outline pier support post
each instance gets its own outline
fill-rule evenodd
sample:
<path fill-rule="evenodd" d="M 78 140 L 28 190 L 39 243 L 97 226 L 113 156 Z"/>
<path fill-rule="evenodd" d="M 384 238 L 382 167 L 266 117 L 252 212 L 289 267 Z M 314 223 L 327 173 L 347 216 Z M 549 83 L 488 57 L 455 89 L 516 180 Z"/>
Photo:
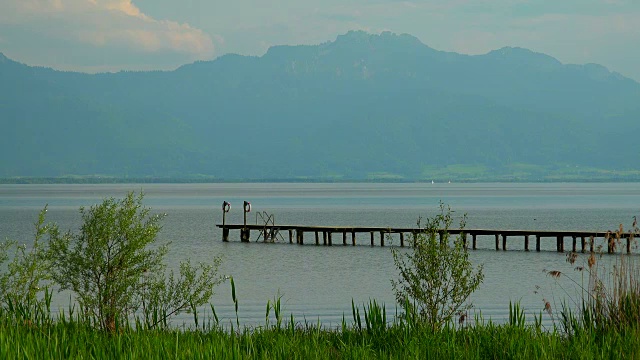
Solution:
<path fill-rule="evenodd" d="M 370 241 L 372 248 L 374 245 L 374 232 L 372 232 L 374 231 L 370 232 Z"/>
<path fill-rule="evenodd" d="M 540 241 L 541 243 L 540 239 L 541 239 L 540 235 L 536 235 L 536 251 L 539 252 L 540 252 Z"/>
<path fill-rule="evenodd" d="M 525 251 L 529 251 L 529 235 L 525 235 L 524 238 L 524 245 Z"/>
<path fill-rule="evenodd" d="M 347 233 L 345 230 L 343 233 L 343 245 L 346 246 L 347 244 Z"/>
<path fill-rule="evenodd" d="M 223 215 L 222 220 L 222 230 L 223 230 L 222 234 L 222 238 L 223 242 L 228 242 L 229 233 L 229 229 L 225 227 L 226 221 L 226 213 L 229 212 L 230 208 L 230 203 L 226 202 L 228 201 L 223 201 L 222 208 Z"/>
<path fill-rule="evenodd" d="M 505 251 L 507 250 L 507 237 L 506 235 L 502 235 L 502 250 Z"/>
<path fill-rule="evenodd" d="M 328 245 L 331 246 L 332 246 L 332 232 L 328 232 Z"/>
<path fill-rule="evenodd" d="M 476 234 L 472 234 L 472 246 L 473 250 L 476 250 L 477 248 L 477 236 Z"/>
<path fill-rule="evenodd" d="M 401 247 L 404 247 L 404 233 L 400 232 L 400 243 Z"/>
<path fill-rule="evenodd" d="M 594 251 L 594 246 L 595 238 L 596 237 L 592 236 L 590 238 L 590 252 L 593 253 Z"/>
<path fill-rule="evenodd" d="M 500 234 L 495 234 L 495 245 L 496 251 L 499 250 L 499 246 L 500 244 L 499 242 Z"/>
<path fill-rule="evenodd" d="M 440 244 L 443 244 L 444 240 L 444 233 L 441 231 L 439 231 L 439 236 Z"/>
<path fill-rule="evenodd" d="M 631 252 L 631 235 L 630 233 L 626 240 L 626 248 L 627 254 L 630 254 Z"/>
<path fill-rule="evenodd" d="M 577 250 L 577 236 L 573 235 L 572 238 L 572 252 L 576 252 Z"/>
<path fill-rule="evenodd" d="M 355 231 L 352 231 L 351 235 L 352 241 L 352 246 L 355 246 L 356 244 L 356 235 Z"/>
<path fill-rule="evenodd" d="M 463 247 L 465 250 L 468 249 L 467 235 L 466 233 L 462 233 Z"/>
<path fill-rule="evenodd" d="M 289 238 L 291 245 L 293 242 L 293 229 L 290 229 L 288 230 L 289 234 Z"/>
<path fill-rule="evenodd" d="M 298 239 L 298 243 L 299 245 L 303 245 L 304 239 L 303 240 L 304 234 L 304 232 L 298 229 L 297 231 L 296 229 Z"/>
<path fill-rule="evenodd" d="M 560 252 L 564 252 L 564 237 L 562 236 L 557 236 L 557 251 Z"/>
<path fill-rule="evenodd" d="M 585 252 L 586 242 L 585 238 L 583 235 L 581 238 L 581 252 L 583 253 Z"/>
<path fill-rule="evenodd" d="M 315 244 L 318 245 L 319 245 L 319 235 L 318 231 L 315 231 Z"/>
<path fill-rule="evenodd" d="M 325 231 L 323 231 L 323 245 L 325 245 L 326 247 L 327 243 L 327 232 Z"/>
<path fill-rule="evenodd" d="M 385 246 L 384 241 L 384 236 L 385 234 L 382 230 L 380 233 L 380 243 L 383 248 Z"/>
<path fill-rule="evenodd" d="M 250 230 L 249 228 L 245 228 L 240 230 L 241 236 L 241 242 L 249 242 L 250 240 Z"/>

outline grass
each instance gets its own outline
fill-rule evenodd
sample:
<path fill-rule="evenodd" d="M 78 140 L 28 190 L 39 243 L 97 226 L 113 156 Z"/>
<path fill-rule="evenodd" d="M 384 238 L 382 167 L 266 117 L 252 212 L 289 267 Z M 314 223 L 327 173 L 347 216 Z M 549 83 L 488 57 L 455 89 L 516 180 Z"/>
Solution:
<path fill-rule="evenodd" d="M 267 302 L 264 327 L 241 328 L 238 322 L 231 323 L 232 329 L 221 328 L 212 306 L 213 317 L 203 323 L 195 318 L 196 327 L 182 329 L 166 327 L 151 329 L 138 319 L 132 324 L 123 324 L 113 333 L 99 330 L 73 309 L 57 316 L 50 315 L 50 296 L 33 306 L 13 304 L 0 309 L 0 359 L 101 359 L 106 358 L 143 359 L 212 359 L 360 359 L 367 358 L 404 359 L 408 358 L 433 359 L 447 358 L 464 359 L 629 359 L 640 358 L 640 290 L 637 266 L 631 258 L 620 257 L 610 273 L 603 273 L 598 261 L 591 258 L 584 270 L 589 272 L 588 285 L 583 287 L 582 306 L 576 311 L 565 307 L 558 312 L 552 328 L 543 328 L 542 313 L 533 319 L 526 319 L 523 309 L 517 303 L 510 305 L 508 322 L 501 324 L 483 320 L 479 314 L 472 322 L 449 323 L 435 332 L 411 316 L 402 314 L 391 320 L 386 319 L 385 306 L 373 300 L 361 307 L 353 303 L 350 319 L 344 318 L 340 328 L 328 328 L 284 317 L 279 296 Z M 237 303 L 233 286 L 232 282 L 232 300 Z M 550 272 L 555 277 L 563 276 L 558 272 Z"/>
<path fill-rule="evenodd" d="M 353 320 L 348 323 L 345 319 L 340 329 L 329 329 L 316 325 L 297 322 L 292 317 L 283 322 L 277 299 L 270 309 L 278 309 L 275 324 L 266 323 L 264 327 L 224 330 L 211 321 L 197 329 L 137 329 L 131 325 L 124 326 L 115 333 L 107 333 L 90 326 L 77 315 L 59 316 L 54 320 L 39 315 L 32 320 L 23 317 L 24 313 L 9 312 L 6 308 L 0 312 L 0 359 L 11 359 L 140 358 L 150 359 L 161 358 L 189 359 L 204 358 L 306 359 L 417 358 L 495 359 L 524 358 L 538 359 L 551 358 L 584 359 L 617 358 L 637 358 L 640 354 L 640 334 L 636 325 L 627 324 L 604 331 L 598 331 L 585 326 L 569 335 L 561 330 L 545 330 L 537 319 L 532 323 L 527 321 L 522 310 L 517 304 L 510 307 L 510 321 L 500 325 L 477 318 L 473 325 L 463 324 L 449 324 L 436 333 L 401 316 L 388 325 L 384 313 L 384 307 L 373 301 L 361 309 L 353 305 Z"/>

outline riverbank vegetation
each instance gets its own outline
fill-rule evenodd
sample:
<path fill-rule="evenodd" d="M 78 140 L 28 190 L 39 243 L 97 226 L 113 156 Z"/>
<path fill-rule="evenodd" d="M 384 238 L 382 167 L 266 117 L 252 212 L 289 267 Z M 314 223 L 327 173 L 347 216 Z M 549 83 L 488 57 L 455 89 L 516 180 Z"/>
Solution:
<path fill-rule="evenodd" d="M 229 323 L 220 322 L 212 304 L 210 317 L 200 319 L 197 309 L 209 301 L 215 286 L 226 278 L 217 274 L 219 257 L 207 264 L 182 263 L 177 275 L 167 270 L 162 260 L 167 251 L 166 245 L 154 243 L 162 215 L 152 215 L 142 204 L 142 196 L 129 193 L 123 200 L 106 199 L 103 203 L 81 211 L 83 224 L 78 233 L 62 233 L 55 224 L 45 222 L 46 207 L 40 214 L 36 227 L 34 244 L 29 248 L 5 241 L 0 246 L 0 313 L 0 359 L 45 358 L 208 358 L 315 358 L 324 359 L 377 358 L 453 358 L 467 359 L 502 358 L 568 359 L 635 358 L 640 357 L 640 271 L 633 257 L 622 255 L 609 268 L 595 252 L 582 264 L 576 264 L 575 269 L 587 275 L 585 284 L 574 282 L 579 292 L 577 299 L 569 294 L 560 309 L 554 309 L 548 301 L 539 314 L 528 319 L 518 303 L 510 305 L 508 321 L 502 324 L 483 319 L 480 311 L 470 316 L 468 297 L 483 282 L 482 267 L 473 268 L 461 238 L 450 239 L 446 231 L 441 238 L 435 229 L 448 228 L 452 220 L 450 208 L 442 206 L 440 215 L 426 221 L 424 232 L 413 238 L 413 251 L 393 254 L 399 277 L 392 283 L 400 306 L 394 318 L 388 319 L 385 306 L 373 300 L 360 306 L 352 302 L 352 310 L 336 328 L 285 316 L 279 298 L 267 302 L 264 325 L 243 328 L 237 318 Z M 51 292 L 54 287 L 70 289 L 75 295 L 76 302 L 63 312 L 51 311 Z M 181 312 L 191 312 L 194 321 L 188 326 L 171 326 L 170 317 Z M 232 300 L 238 313 L 235 285 L 231 277 Z M 559 278 L 567 275 L 550 269 L 548 276 Z M 570 252 L 566 260 L 574 264 L 577 257 Z"/>
<path fill-rule="evenodd" d="M 572 359 L 637 358 L 640 353 L 640 334 L 637 326 L 626 325 L 601 331 L 587 325 L 572 327 L 568 333 L 561 327 L 546 329 L 537 321 L 529 322 L 517 305 L 512 306 L 509 322 L 501 325 L 479 319 L 474 325 L 449 323 L 436 331 L 406 318 L 399 318 L 389 324 L 384 321 L 383 308 L 372 303 L 363 309 L 363 314 L 335 329 L 326 328 L 286 318 L 279 326 L 274 324 L 255 328 L 234 329 L 224 328 L 211 321 L 197 328 L 183 329 L 168 328 L 159 329 L 137 328 L 127 323 L 114 332 L 101 331 L 87 323 L 78 315 L 59 317 L 55 319 L 23 313 L 18 309 L 3 309 L 0 313 L 0 357 L 4 359 L 45 358 L 177 358 L 257 358 L 261 359 L 292 358 L 348 359 L 353 358 L 451 358 L 462 359 L 511 358 L 551 359 L 562 358 Z"/>

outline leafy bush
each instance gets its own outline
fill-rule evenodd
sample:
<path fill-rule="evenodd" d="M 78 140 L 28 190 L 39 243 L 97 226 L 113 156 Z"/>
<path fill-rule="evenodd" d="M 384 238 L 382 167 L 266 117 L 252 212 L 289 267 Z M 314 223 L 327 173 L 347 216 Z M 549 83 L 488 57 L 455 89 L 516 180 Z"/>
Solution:
<path fill-rule="evenodd" d="M 393 249 L 394 262 L 399 272 L 399 281 L 392 280 L 392 284 L 398 303 L 404 307 L 407 315 L 435 331 L 439 330 L 443 325 L 451 320 L 454 315 L 463 315 L 465 311 L 471 308 L 472 304 L 467 302 L 470 295 L 478 288 L 484 277 L 481 264 L 475 272 L 469 258 L 468 252 L 464 245 L 463 235 L 458 235 L 452 242 L 449 232 L 452 222 L 452 212 L 450 207 L 440 204 L 440 214 L 427 220 L 425 225 L 422 229 L 420 219 L 417 224 L 423 231 L 414 236 L 412 243 L 413 247 L 409 252 Z M 465 225 L 465 216 L 460 223 L 461 230 Z"/>
<path fill-rule="evenodd" d="M 35 237 L 33 246 L 19 245 L 14 241 L 8 240 L 0 244 L 0 265 L 9 259 L 8 252 L 13 249 L 15 251 L 10 262 L 6 265 L 6 271 L 0 272 L 0 304 L 5 307 L 21 307 L 26 314 L 39 307 L 38 305 L 49 300 L 49 290 L 52 284 L 46 246 L 42 241 L 45 234 L 59 234 L 57 225 L 52 223 L 45 224 L 45 219 L 47 208 L 46 206 L 39 214 L 38 220 L 35 224 Z M 48 296 L 39 296 L 46 293 Z"/>
<path fill-rule="evenodd" d="M 217 275 L 220 258 L 214 259 L 212 263 L 194 266 L 189 262 L 181 263 L 178 278 L 172 272 L 166 277 L 166 266 L 163 262 L 169 244 L 157 245 L 156 240 L 161 227 L 160 223 L 164 215 L 150 215 L 150 210 L 142 206 L 143 194 L 130 193 L 122 200 L 109 198 L 89 209 L 81 208 L 83 224 L 78 234 L 55 234 L 51 238 L 49 252 L 53 278 L 62 290 L 69 289 L 73 291 L 86 317 L 96 323 L 100 328 L 112 332 L 131 315 L 144 307 L 146 324 L 151 327 L 164 323 L 171 316 L 183 311 L 188 311 L 207 302 L 211 296 L 215 285 L 224 279 Z"/>

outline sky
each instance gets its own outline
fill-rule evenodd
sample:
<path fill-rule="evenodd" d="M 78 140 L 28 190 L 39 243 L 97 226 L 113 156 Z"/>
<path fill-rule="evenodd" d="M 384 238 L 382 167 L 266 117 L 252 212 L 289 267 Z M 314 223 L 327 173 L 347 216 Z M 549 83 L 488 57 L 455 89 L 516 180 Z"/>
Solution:
<path fill-rule="evenodd" d="M 466 54 L 481 54 L 506 46 L 519 46 L 550 55 L 565 63 L 598 63 L 640 82 L 640 0 L 416 0 L 410 1 L 388 0 L 79 0 L 0 0 L 0 52 L 19 62 L 63 70 L 90 72 L 129 70 L 169 70 L 197 60 L 210 60 L 227 53 L 261 56 L 273 45 L 317 44 L 330 41 L 350 30 L 364 30 L 374 34 L 386 31 L 411 34 L 432 48 Z"/>

